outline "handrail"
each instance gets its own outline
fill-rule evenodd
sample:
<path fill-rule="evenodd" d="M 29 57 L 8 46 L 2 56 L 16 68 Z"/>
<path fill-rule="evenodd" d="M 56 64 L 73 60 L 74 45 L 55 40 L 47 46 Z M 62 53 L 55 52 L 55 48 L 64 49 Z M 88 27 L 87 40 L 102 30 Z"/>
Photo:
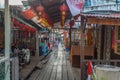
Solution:
<path fill-rule="evenodd" d="M 0 57 L 0 64 L 3 62 L 5 62 L 9 60 L 9 59 L 4 57 Z"/>
<path fill-rule="evenodd" d="M 86 63 L 89 61 L 91 61 L 96 64 L 97 63 L 102 63 L 102 64 L 106 62 L 106 60 L 84 60 L 85 64 Z M 110 64 L 111 62 L 115 64 L 113 65 L 116 66 L 118 62 L 119 64 L 120 62 L 120 60 L 116 59 L 118 60 L 112 60 L 114 59 L 110 60 Z"/>
<path fill-rule="evenodd" d="M 106 60 L 97 60 L 93 59 L 95 60 L 84 60 L 84 62 L 92 61 L 93 62 L 98 62 L 98 61 L 102 62 L 103 61 L 104 62 Z M 116 59 L 118 60 L 112 60 L 114 59 L 110 60 L 110 62 L 120 62 L 120 60 Z"/>

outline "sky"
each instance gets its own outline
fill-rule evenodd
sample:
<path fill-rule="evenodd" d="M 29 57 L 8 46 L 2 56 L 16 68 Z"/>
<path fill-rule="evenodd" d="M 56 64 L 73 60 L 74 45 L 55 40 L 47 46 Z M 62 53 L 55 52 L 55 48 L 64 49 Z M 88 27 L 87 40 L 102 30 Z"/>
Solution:
<path fill-rule="evenodd" d="M 22 2 L 22 1 L 26 1 L 24 0 L 9 0 L 9 4 L 12 5 L 23 5 Z M 6 0 L 0 0 L 0 8 L 4 8 L 4 1 Z"/>

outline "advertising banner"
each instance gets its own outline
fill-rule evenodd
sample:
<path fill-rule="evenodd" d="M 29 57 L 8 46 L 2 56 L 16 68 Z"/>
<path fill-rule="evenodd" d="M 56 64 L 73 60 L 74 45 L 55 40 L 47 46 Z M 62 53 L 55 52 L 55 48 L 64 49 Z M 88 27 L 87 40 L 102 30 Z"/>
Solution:
<path fill-rule="evenodd" d="M 82 10 L 84 4 L 84 0 L 66 0 L 69 8 L 72 14 L 72 16 L 76 16 L 76 15 L 80 14 L 80 13 Z"/>

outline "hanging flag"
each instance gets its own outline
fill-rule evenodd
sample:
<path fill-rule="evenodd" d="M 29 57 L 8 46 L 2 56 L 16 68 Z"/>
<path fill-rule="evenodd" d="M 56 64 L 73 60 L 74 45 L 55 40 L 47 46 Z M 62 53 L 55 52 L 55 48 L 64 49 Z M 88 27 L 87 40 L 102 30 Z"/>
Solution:
<path fill-rule="evenodd" d="M 80 13 L 82 10 L 84 4 L 84 0 L 66 0 L 69 8 L 72 14 L 72 16 L 76 16 L 76 15 L 80 14 Z"/>
<path fill-rule="evenodd" d="M 92 70 L 92 62 L 90 61 L 88 61 L 88 70 L 87 68 L 88 79 L 86 80 L 91 80 Z"/>

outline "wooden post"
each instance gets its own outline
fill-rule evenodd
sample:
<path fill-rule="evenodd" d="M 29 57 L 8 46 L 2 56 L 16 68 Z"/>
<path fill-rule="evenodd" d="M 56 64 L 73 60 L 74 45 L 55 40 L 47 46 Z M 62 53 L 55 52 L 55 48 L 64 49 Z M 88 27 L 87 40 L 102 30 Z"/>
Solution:
<path fill-rule="evenodd" d="M 36 34 L 36 56 L 38 59 L 39 55 L 39 31 L 37 29 Z"/>
<path fill-rule="evenodd" d="M 11 41 L 11 33 L 10 22 L 11 20 L 10 19 L 9 6 L 9 0 L 5 0 L 5 57 L 8 59 L 5 63 L 5 80 L 10 80 L 10 55 Z"/>
<path fill-rule="evenodd" d="M 80 46 L 80 61 L 81 73 L 81 80 L 84 80 L 84 68 L 85 70 L 84 65 L 84 26 L 85 28 L 84 23 L 85 23 L 84 20 L 83 16 L 81 16 L 81 22 L 80 31 L 81 35 Z"/>
<path fill-rule="evenodd" d="M 70 26 L 69 32 L 70 44 L 70 49 L 71 51 L 71 46 L 72 45 L 71 41 L 72 43 L 71 38 L 71 28 Z"/>
<path fill-rule="evenodd" d="M 104 44 L 104 59 L 106 64 L 110 64 L 110 60 L 111 46 L 111 41 L 112 27 L 110 26 L 105 26 L 105 31 Z"/>
<path fill-rule="evenodd" d="M 101 51 L 101 35 L 102 27 L 100 26 L 98 26 L 98 37 L 97 41 L 98 39 L 97 51 L 98 54 L 97 55 L 98 64 L 100 64 Z"/>

